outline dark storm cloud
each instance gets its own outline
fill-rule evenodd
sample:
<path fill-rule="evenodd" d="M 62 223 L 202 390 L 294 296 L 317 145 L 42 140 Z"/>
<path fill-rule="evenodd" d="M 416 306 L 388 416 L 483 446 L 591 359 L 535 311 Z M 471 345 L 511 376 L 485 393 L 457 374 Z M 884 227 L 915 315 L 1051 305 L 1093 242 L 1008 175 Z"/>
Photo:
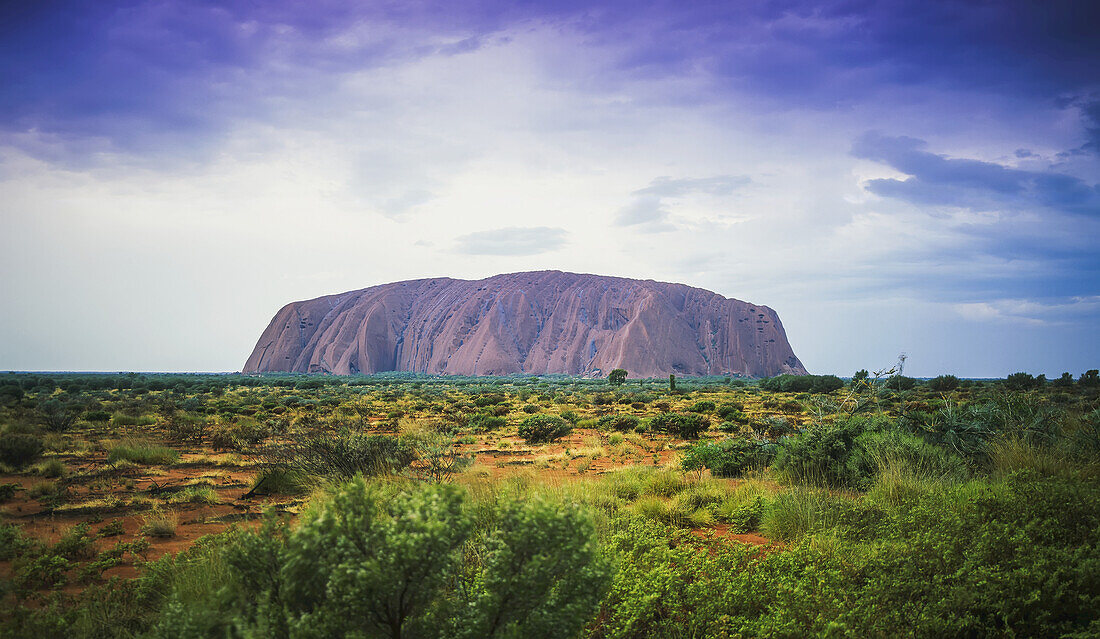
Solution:
<path fill-rule="evenodd" d="M 657 15 L 662 27 L 632 44 L 630 54 L 623 59 L 623 67 L 644 74 L 671 74 L 701 68 L 733 86 L 781 98 L 786 102 L 825 108 L 897 88 L 926 84 L 969 90 L 980 89 L 1001 93 L 1056 96 L 1095 84 L 1100 52 L 1100 40 L 1095 37 L 1095 25 L 1100 23 L 1100 3 L 1066 1 L 981 3 L 937 0 L 914 2 L 899 0 L 876 2 L 791 0 L 727 3 L 684 3 Z M 613 32 L 627 33 L 633 22 L 625 20 L 601 27 Z M 647 13 L 641 9 L 636 20 L 645 21 Z"/>
<path fill-rule="evenodd" d="M 41 3 L 4 3 L 0 11 L 0 142 L 16 146 L 38 157 L 64 164 L 95 162 L 96 153 L 129 153 L 183 158 L 217 143 L 235 121 L 267 122 L 277 113 L 330 91 L 340 73 L 431 55 L 461 55 L 482 46 L 476 33 L 494 27 L 477 14 L 466 20 L 448 20 L 448 11 L 429 11 L 418 5 L 380 5 L 343 2 L 276 2 L 252 3 L 176 2 L 49 2 Z M 418 40 L 413 33 L 393 34 L 383 26 L 433 27 L 417 33 L 447 36 L 442 44 L 430 38 Z M 376 22 L 358 41 L 334 38 L 360 22 Z"/>
<path fill-rule="evenodd" d="M 1082 148 L 1083 149 L 1092 153 L 1100 154 L 1100 100 L 1096 100 L 1085 103 L 1081 107 L 1082 114 L 1085 125 L 1086 141 Z"/>
<path fill-rule="evenodd" d="M 927 151 L 924 140 L 907 137 L 892 137 L 870 132 L 855 141 L 852 150 L 854 156 L 882 163 L 911 177 L 904 179 L 873 179 L 865 182 L 865 188 L 879 196 L 900 199 L 917 205 L 959 207 L 981 210 L 1031 210 L 1039 208 L 1074 214 L 1100 215 L 1100 188 L 1075 177 L 1055 172 L 1042 172 L 1018 169 L 991 162 L 962 158 L 951 158 Z"/>
<path fill-rule="evenodd" d="M 667 100 L 720 99 L 728 92 L 778 99 L 783 105 L 827 109 L 925 85 L 1050 101 L 1064 95 L 1088 95 L 1100 66 L 1100 40 L 1093 31 L 1100 20 L 1100 2 L 958 2 L 761 0 L 729 3 L 611 2 L 442 2 L 362 3 L 323 1 L 315 2 L 5 2 L 0 9 L 0 141 L 21 146 L 32 154 L 62 162 L 91 161 L 98 151 L 182 156 L 216 142 L 235 121 L 265 121 L 290 105 L 323 96 L 340 73 L 431 55 L 459 55 L 483 47 L 486 37 L 511 26 L 538 23 L 566 26 L 594 45 L 610 45 L 617 76 L 676 77 L 689 72 L 708 76 L 711 94 L 658 96 Z M 1083 105 L 1088 139 L 1084 148 L 1096 151 L 1100 131 L 1096 101 Z M 350 43 L 334 37 L 358 25 L 369 37 Z M 406 29 L 399 35 L 386 35 L 386 24 Z M 424 34 L 446 35 L 443 42 Z"/>

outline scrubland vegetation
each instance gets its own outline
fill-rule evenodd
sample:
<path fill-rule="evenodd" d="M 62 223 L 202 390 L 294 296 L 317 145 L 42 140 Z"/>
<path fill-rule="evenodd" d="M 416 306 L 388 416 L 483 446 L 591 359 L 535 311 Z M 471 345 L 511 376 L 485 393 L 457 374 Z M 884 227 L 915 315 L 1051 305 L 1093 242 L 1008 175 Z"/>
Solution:
<path fill-rule="evenodd" d="M 3 375 L 0 383 L 0 637 L 775 637 L 830 636 L 877 637 L 1100 636 L 1100 381 L 1095 370 L 1050 381 L 1021 372 L 1004 380 L 917 379 L 862 371 L 849 380 L 826 376 L 744 379 L 608 380 L 563 377 L 447 378 L 395 374 L 353 377 L 158 375 Z"/>

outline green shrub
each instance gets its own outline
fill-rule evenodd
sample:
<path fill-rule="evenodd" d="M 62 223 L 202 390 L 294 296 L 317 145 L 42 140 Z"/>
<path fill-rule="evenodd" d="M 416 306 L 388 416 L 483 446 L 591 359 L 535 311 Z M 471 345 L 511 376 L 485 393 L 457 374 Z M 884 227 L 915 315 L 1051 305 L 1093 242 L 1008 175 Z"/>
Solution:
<path fill-rule="evenodd" d="M 686 439 L 697 438 L 701 432 L 709 428 L 710 424 L 709 418 L 703 415 L 664 412 L 657 415 L 650 419 L 648 425 L 650 429 L 659 432 L 663 432 Z"/>
<path fill-rule="evenodd" d="M 687 409 L 694 413 L 710 413 L 715 411 L 716 405 L 713 401 L 705 400 L 700 400 Z"/>
<path fill-rule="evenodd" d="M 743 423 L 748 423 L 748 418 L 743 411 L 743 404 L 736 402 L 728 402 L 717 407 L 716 414 L 722 419 L 730 422 Z"/>
<path fill-rule="evenodd" d="M 517 434 L 529 443 L 546 443 L 558 440 L 572 433 L 572 425 L 562 418 L 551 415 L 540 414 L 529 417 L 523 421 L 517 430 Z"/>
<path fill-rule="evenodd" d="M 776 392 L 793 392 L 797 393 L 808 392 L 828 393 L 843 387 L 845 383 L 837 377 L 832 375 L 793 375 L 785 374 L 770 378 L 761 379 L 758 384 L 761 389 Z"/>
<path fill-rule="evenodd" d="M 38 475 L 49 478 L 57 478 L 61 477 L 65 474 L 66 470 L 64 463 L 56 459 L 50 459 L 36 465 L 35 471 Z"/>
<path fill-rule="evenodd" d="M 488 394 L 475 398 L 474 403 L 476 407 L 486 407 L 500 404 L 506 400 L 505 396 L 500 394 Z"/>
<path fill-rule="evenodd" d="M 1039 385 L 1038 380 L 1030 374 L 1025 372 L 1019 372 L 1008 375 L 1004 383 L 1005 387 L 1009 389 L 1018 391 L 1031 389 Z"/>
<path fill-rule="evenodd" d="M 785 438 L 780 442 L 773 468 L 790 481 L 835 487 L 858 485 L 861 476 L 849 467 L 848 460 L 856 439 L 863 431 L 863 423 L 857 420 L 850 420 L 833 425 L 814 424 L 796 435 Z"/>
<path fill-rule="evenodd" d="M 515 637 L 533 633 L 547 637 L 575 637 L 595 612 L 609 574 L 605 563 L 596 551 L 595 528 L 590 518 L 574 506 L 532 498 L 483 503 L 469 510 L 463 492 L 453 486 L 421 486 L 406 491 L 355 480 L 339 488 L 333 496 L 307 513 L 294 531 L 282 520 L 268 517 L 261 531 L 229 534 L 215 554 L 199 555 L 194 578 L 175 580 L 152 637 L 234 636 L 233 627 L 244 636 L 387 637 Z M 475 520 L 471 512 L 484 513 L 486 521 Z"/>
<path fill-rule="evenodd" d="M 9 561 L 21 556 L 39 545 L 33 538 L 24 535 L 20 526 L 13 524 L 0 523 L 0 561 Z"/>
<path fill-rule="evenodd" d="M 479 431 L 489 431 L 501 428 L 507 425 L 507 420 L 502 417 L 498 417 L 487 413 L 477 413 L 469 421 L 468 426 L 472 429 Z"/>
<path fill-rule="evenodd" d="M 889 377 L 885 380 L 884 387 L 891 390 L 900 391 L 904 391 L 909 390 L 915 387 L 917 382 L 914 378 L 909 377 L 898 374 L 896 374 Z"/>
<path fill-rule="evenodd" d="M 37 410 L 44 426 L 50 431 L 59 432 L 69 429 L 76 421 L 81 413 L 80 407 L 73 402 L 67 402 L 56 398 L 52 398 L 38 404 Z"/>
<path fill-rule="evenodd" d="M 600 613 L 598 630 L 593 636 L 620 639 L 651 637 L 660 638 L 737 636 L 724 633 L 722 616 L 728 612 L 722 606 L 723 594 L 733 586 L 733 580 L 750 566 L 751 552 L 739 544 L 707 546 L 688 532 L 651 520 L 636 518 L 615 522 L 609 542 L 609 550 L 617 561 L 618 569 Z"/>
<path fill-rule="evenodd" d="M 537 413 L 541 410 L 537 405 L 531 404 L 527 404 L 522 407 L 522 412 L 529 414 L 533 414 Z"/>
<path fill-rule="evenodd" d="M 43 441 L 34 435 L 15 433 L 5 433 L 0 436 L 0 462 L 18 469 L 23 468 L 37 460 L 44 448 Z"/>
<path fill-rule="evenodd" d="M 766 467 L 775 456 L 776 444 L 756 442 L 746 439 L 731 439 L 718 442 L 705 442 L 697 444 L 686 451 L 682 458 L 681 465 L 684 470 L 693 471 L 707 468 L 713 475 L 721 477 L 738 477 L 743 475 L 746 470 Z"/>
<path fill-rule="evenodd" d="M 263 449 L 261 459 L 266 468 L 299 473 L 307 476 L 346 479 L 359 474 L 367 476 L 393 474 L 408 468 L 417 457 L 416 450 L 410 442 L 395 437 L 383 435 L 357 435 L 337 436 L 315 433 L 304 438 Z"/>
<path fill-rule="evenodd" d="M 813 378 L 811 391 L 815 393 L 829 393 L 840 389 L 844 387 L 844 382 L 838 377 L 834 375 L 819 375 L 817 376 L 810 376 Z"/>
<path fill-rule="evenodd" d="M 871 478 L 887 469 L 904 471 L 919 478 L 932 480 L 961 481 L 968 477 L 968 468 L 964 460 L 942 447 L 934 445 L 921 438 L 895 429 L 865 432 L 857 437 L 847 463 L 854 481 L 865 485 Z"/>
<path fill-rule="evenodd" d="M 947 392 L 955 390 L 959 387 L 959 378 L 953 375 L 941 375 L 928 381 L 927 385 L 930 390 L 940 392 Z"/>
<path fill-rule="evenodd" d="M 597 423 L 598 427 L 602 429 L 609 429 L 621 432 L 627 432 L 634 431 L 641 421 L 634 415 L 616 414 L 614 415 L 606 415 L 600 418 Z"/>

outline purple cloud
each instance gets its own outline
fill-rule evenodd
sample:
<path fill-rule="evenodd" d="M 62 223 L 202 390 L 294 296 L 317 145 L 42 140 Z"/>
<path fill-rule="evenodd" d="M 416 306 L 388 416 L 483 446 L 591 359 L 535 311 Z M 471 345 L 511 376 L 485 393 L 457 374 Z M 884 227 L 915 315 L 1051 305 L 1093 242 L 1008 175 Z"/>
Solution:
<path fill-rule="evenodd" d="M 1042 208 L 1066 213 L 1090 215 L 1100 214 L 1100 188 L 1070 175 L 1017 169 L 991 162 L 961 158 L 952 158 L 928 152 L 925 141 L 908 137 L 889 137 L 870 131 L 857 139 L 851 148 L 854 156 L 882 163 L 911 177 L 904 179 L 876 179 L 865 182 L 865 188 L 876 195 L 899 199 L 918 205 L 960 207 L 984 210 L 1017 210 Z"/>

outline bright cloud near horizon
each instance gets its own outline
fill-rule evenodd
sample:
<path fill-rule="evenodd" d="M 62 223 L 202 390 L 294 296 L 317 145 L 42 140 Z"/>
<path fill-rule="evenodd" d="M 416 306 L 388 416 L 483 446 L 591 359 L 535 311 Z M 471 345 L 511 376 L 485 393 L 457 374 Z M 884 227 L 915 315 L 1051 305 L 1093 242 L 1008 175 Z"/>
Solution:
<path fill-rule="evenodd" d="M 505 272 L 551 269 L 680 282 L 771 307 L 779 313 L 793 348 L 811 372 L 841 374 L 888 366 L 903 352 L 911 375 L 1003 376 L 1014 371 L 1075 375 L 1100 363 L 1100 39 L 1100 7 L 1089 2 L 774 2 L 356 2 L 61 2 L 5 4 L 0 10 L 0 370 L 238 371 L 273 313 L 286 302 L 393 281 L 436 276 L 478 278 Z"/>

